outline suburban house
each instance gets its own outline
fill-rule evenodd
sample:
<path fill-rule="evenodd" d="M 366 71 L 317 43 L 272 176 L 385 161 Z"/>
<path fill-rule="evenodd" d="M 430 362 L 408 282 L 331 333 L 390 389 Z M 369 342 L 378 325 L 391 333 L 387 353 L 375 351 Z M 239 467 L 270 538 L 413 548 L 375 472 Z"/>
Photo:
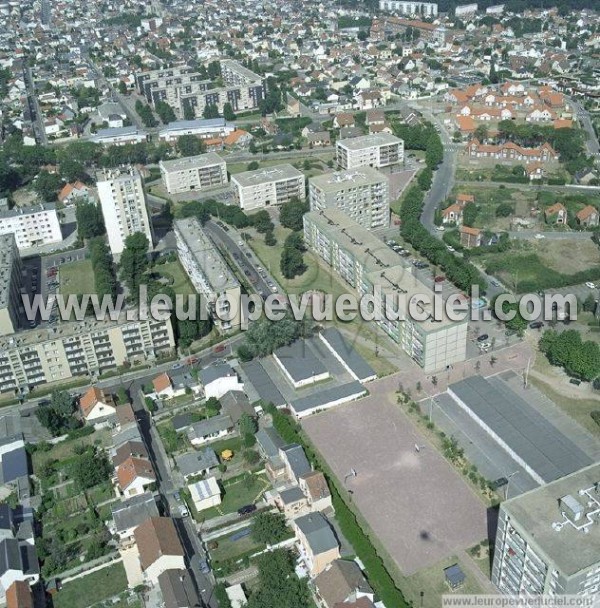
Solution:
<path fill-rule="evenodd" d="M 190 573 L 188 570 L 180 569 L 169 569 L 161 573 L 158 577 L 158 581 L 162 598 L 162 602 L 161 607 L 168 608 L 200 608 L 205 605 L 199 598 Z"/>
<path fill-rule="evenodd" d="M 234 431 L 234 424 L 231 418 L 225 415 L 219 415 L 192 424 L 187 430 L 187 434 L 191 444 L 195 446 L 202 445 L 208 442 L 225 436 Z"/>
<path fill-rule="evenodd" d="M 166 517 L 152 517 L 138 526 L 134 533 L 135 540 L 139 554 L 139 561 L 145 580 L 154 585 L 158 583 L 158 578 L 164 571 L 174 569 L 185 570 L 184 551 L 177 534 L 173 521 Z"/>
<path fill-rule="evenodd" d="M 220 399 L 227 391 L 243 391 L 244 387 L 243 383 L 239 381 L 237 374 L 229 364 L 213 365 L 199 371 L 199 379 L 203 389 L 206 398 L 214 397 Z"/>
<path fill-rule="evenodd" d="M 482 231 L 476 228 L 464 226 L 461 226 L 459 230 L 460 234 L 460 239 L 461 245 L 467 248 L 472 248 L 479 247 L 482 242 Z"/>
<path fill-rule="evenodd" d="M 158 398 L 162 398 L 169 399 L 175 397 L 175 392 L 172 384 L 169 375 L 165 372 L 154 378 L 152 382 L 153 388 L 155 393 Z"/>
<path fill-rule="evenodd" d="M 324 511 L 333 510 L 331 494 L 326 479 L 322 472 L 318 471 L 311 471 L 300 476 L 298 480 L 299 487 L 307 498 L 310 506 L 313 511 Z"/>
<path fill-rule="evenodd" d="M 279 454 L 286 470 L 286 476 L 291 482 L 298 483 L 300 477 L 308 473 L 312 470 L 301 445 L 295 444 L 291 444 L 280 449 Z"/>
<path fill-rule="evenodd" d="M 354 115 L 350 113 L 338 113 L 334 118 L 333 122 L 333 126 L 336 128 L 351 127 L 355 127 L 355 122 Z"/>
<path fill-rule="evenodd" d="M 217 506 L 221 503 L 221 490 L 216 478 L 214 476 L 203 480 L 198 481 L 192 484 L 188 485 L 188 489 L 197 512 Z"/>
<path fill-rule="evenodd" d="M 120 430 L 131 427 L 137 427 L 137 422 L 136 418 L 135 413 L 131 404 L 127 403 L 128 404 L 123 404 L 116 407 L 117 428 Z"/>
<path fill-rule="evenodd" d="M 165 372 L 154 378 L 152 382 L 154 391 L 157 398 L 164 399 L 170 399 L 184 395 L 189 391 L 196 394 L 201 391 L 201 387 L 192 375 L 182 370 L 173 370 L 170 375 Z"/>
<path fill-rule="evenodd" d="M 444 224 L 448 224 L 453 223 L 459 226 L 462 222 L 464 206 L 458 203 L 453 203 L 441 211 L 442 221 Z"/>
<path fill-rule="evenodd" d="M 600 221 L 600 217 L 599 212 L 597 208 L 591 205 L 587 205 L 587 206 L 580 210 L 576 215 L 577 220 L 579 225 L 587 227 L 594 227 L 599 225 Z"/>
<path fill-rule="evenodd" d="M 293 520 L 292 525 L 298 541 L 300 553 L 308 568 L 311 577 L 317 576 L 333 561 L 340 558 L 339 545 L 330 525 L 320 512 L 314 512 Z"/>
<path fill-rule="evenodd" d="M 30 585 L 36 584 L 39 580 L 40 576 L 38 560 L 36 554 L 35 546 L 24 543 L 22 545 L 17 538 L 5 538 L 0 541 L 0 602 L 5 602 L 8 589 L 17 581 L 23 581 Z"/>
<path fill-rule="evenodd" d="M 321 601 L 324 608 L 336 608 L 344 602 L 354 602 L 362 598 L 366 598 L 374 603 L 374 592 L 356 562 L 339 559 L 330 563 L 314 580 L 314 587 L 317 598 Z"/>
<path fill-rule="evenodd" d="M 487 158 L 514 161 L 529 161 L 550 162 L 558 160 L 558 154 L 549 143 L 545 143 L 538 147 L 534 148 L 526 148 L 512 142 L 508 142 L 498 145 L 482 144 L 475 138 L 468 142 L 466 153 L 473 158 Z"/>
<path fill-rule="evenodd" d="M 562 203 L 558 202 L 553 205 L 549 207 L 544 210 L 545 219 L 548 224 L 553 224 L 558 225 L 567 223 L 568 215 L 566 207 Z"/>
<path fill-rule="evenodd" d="M 219 462 L 217 456 L 212 448 L 207 447 L 201 450 L 190 452 L 176 456 L 175 461 L 178 469 L 186 481 L 192 477 L 204 475 L 208 475 L 211 471 L 219 466 Z"/>
<path fill-rule="evenodd" d="M 67 206 L 73 204 L 79 200 L 87 201 L 90 193 L 90 188 L 78 180 L 77 182 L 71 183 L 67 183 L 61 190 L 58 195 L 58 201 Z"/>
<path fill-rule="evenodd" d="M 308 500 L 298 486 L 283 489 L 278 492 L 267 493 L 265 496 L 268 502 L 275 505 L 284 515 L 289 520 L 293 519 L 309 511 Z M 270 493 L 271 497 L 268 497 Z"/>
<path fill-rule="evenodd" d="M 148 487 L 156 481 L 156 475 L 148 456 L 148 453 L 144 445 L 141 441 L 128 441 L 119 447 L 113 457 L 113 464 L 115 468 L 116 481 L 119 490 L 122 495 L 128 498 L 145 492 Z"/>
<path fill-rule="evenodd" d="M 223 413 L 231 417 L 231 418 L 236 425 L 244 414 L 254 418 L 256 417 L 256 413 L 248 398 L 244 392 L 240 391 L 229 391 L 220 398 Z"/>
<path fill-rule="evenodd" d="M 544 165 L 538 161 L 534 161 L 526 164 L 525 167 L 525 172 L 527 176 L 531 181 L 535 180 L 539 180 L 543 178 L 546 173 Z"/>
<path fill-rule="evenodd" d="M 111 511 L 113 523 L 108 527 L 111 533 L 118 536 L 121 542 L 133 541 L 135 529 L 149 518 L 160 516 L 154 496 L 149 492 L 145 492 L 122 501 L 115 502 L 111 504 Z"/>
<path fill-rule="evenodd" d="M 102 423 L 116 414 L 116 405 L 112 395 L 96 387 L 92 387 L 80 397 L 79 404 L 82 415 L 87 423 L 96 424 Z"/>
<path fill-rule="evenodd" d="M 21 580 L 15 580 L 8 588 L 6 591 L 6 608 L 34 608 L 33 596 L 30 585 L 26 582 Z"/>

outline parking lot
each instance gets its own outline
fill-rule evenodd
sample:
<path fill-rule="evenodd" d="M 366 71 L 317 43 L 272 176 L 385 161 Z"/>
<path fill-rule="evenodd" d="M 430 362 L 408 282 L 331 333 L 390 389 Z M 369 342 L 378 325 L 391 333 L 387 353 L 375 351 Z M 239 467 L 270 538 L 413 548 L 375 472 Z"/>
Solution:
<path fill-rule="evenodd" d="M 352 499 L 374 533 L 405 575 L 410 575 L 474 545 L 487 537 L 487 509 L 463 479 L 423 437 L 418 429 L 395 403 L 395 379 L 388 377 L 369 383 L 369 397 L 304 419 L 301 424 L 338 479 L 352 494 Z"/>

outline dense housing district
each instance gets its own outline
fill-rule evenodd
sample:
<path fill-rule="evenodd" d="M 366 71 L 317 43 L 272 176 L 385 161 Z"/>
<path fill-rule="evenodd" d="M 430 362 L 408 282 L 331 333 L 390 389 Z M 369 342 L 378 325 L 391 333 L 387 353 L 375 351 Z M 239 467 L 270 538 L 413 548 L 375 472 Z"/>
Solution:
<path fill-rule="evenodd" d="M 600 23 L 594 0 L 479 2 L 398 0 L 275 2 L 160 1 L 68 2 L 0 0 L 0 607 L 28 608 L 438 608 L 444 595 L 600 596 Z M 326 314 L 329 304 L 356 298 L 366 304 L 358 316 Z M 539 298 L 543 306 L 532 313 L 500 298 Z M 457 317 L 444 307 L 450 302 L 467 314 Z"/>

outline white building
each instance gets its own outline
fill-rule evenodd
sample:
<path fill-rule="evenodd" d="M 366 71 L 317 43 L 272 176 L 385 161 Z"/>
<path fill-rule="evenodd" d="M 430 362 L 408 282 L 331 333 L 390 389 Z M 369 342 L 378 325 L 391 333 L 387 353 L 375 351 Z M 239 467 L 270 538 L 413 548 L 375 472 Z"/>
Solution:
<path fill-rule="evenodd" d="M 214 137 L 226 137 L 235 131 L 236 127 L 234 123 L 227 122 L 222 118 L 216 118 L 212 119 L 183 120 L 170 123 L 163 129 L 159 133 L 159 140 L 169 143 L 175 142 L 180 137 L 184 135 L 193 135 L 204 139 Z"/>
<path fill-rule="evenodd" d="M 211 152 L 206 154 L 165 161 L 161 161 L 159 165 L 164 186 L 169 194 L 208 189 L 215 187 L 226 185 L 228 181 L 227 170 L 225 161 L 215 153 Z"/>
<path fill-rule="evenodd" d="M 236 372 L 228 363 L 213 365 L 198 371 L 198 378 L 202 385 L 205 397 L 208 399 L 212 397 L 219 399 L 228 392 L 244 391 L 244 382 L 240 382 Z"/>
<path fill-rule="evenodd" d="M 152 231 L 141 177 L 138 171 L 132 167 L 125 171 L 116 169 L 100 171 L 97 176 L 97 187 L 111 251 L 115 256 L 123 252 L 126 237 L 139 232 L 147 236 L 151 248 L 153 240 Z"/>
<path fill-rule="evenodd" d="M 222 502 L 221 497 L 221 490 L 215 477 L 210 477 L 192 484 L 188 485 L 188 489 L 197 512 L 210 508 L 218 506 Z"/>
<path fill-rule="evenodd" d="M 50 202 L 28 207 L 15 207 L 10 210 L 4 210 L 0 212 L 0 235 L 13 233 L 19 250 L 55 243 L 59 243 L 63 241 L 60 225 L 55 205 Z"/>
<path fill-rule="evenodd" d="M 380 0 L 379 5 L 380 10 L 385 10 L 409 16 L 414 16 L 433 17 L 438 15 L 438 4 L 436 3 L 414 1 L 394 0 Z"/>
<path fill-rule="evenodd" d="M 305 196 L 305 175 L 290 164 L 283 164 L 264 169 L 244 172 L 232 176 L 231 181 L 234 187 L 235 196 L 240 207 L 246 211 L 250 211 L 271 206 L 277 206 L 287 202 L 294 197 L 303 200 Z"/>
<path fill-rule="evenodd" d="M 370 229 L 384 228 L 389 226 L 390 211 L 389 204 L 389 186 L 387 178 L 380 172 L 368 166 L 355 170 L 345 170 L 313 177 L 309 179 L 309 190 L 310 208 L 314 211 L 319 211 L 330 208 L 338 209 L 365 228 Z"/>
<path fill-rule="evenodd" d="M 121 145 L 142 143 L 147 140 L 147 133 L 134 126 L 128 126 L 130 127 L 112 128 L 98 130 L 96 134 L 89 140 L 94 143 L 98 143 L 106 146 L 113 145 Z"/>
<path fill-rule="evenodd" d="M 336 158 L 339 167 L 343 169 L 354 169 L 367 166 L 378 168 L 382 168 L 400 164 L 404 159 L 404 141 L 390 134 L 381 132 L 354 138 L 339 140 L 336 145 Z"/>

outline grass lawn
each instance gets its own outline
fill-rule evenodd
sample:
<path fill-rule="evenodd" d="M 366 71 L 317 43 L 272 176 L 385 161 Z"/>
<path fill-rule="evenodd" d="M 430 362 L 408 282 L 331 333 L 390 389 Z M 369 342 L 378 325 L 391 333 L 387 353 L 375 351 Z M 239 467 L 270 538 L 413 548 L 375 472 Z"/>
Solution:
<path fill-rule="evenodd" d="M 95 293 L 95 283 L 91 260 L 86 259 L 61 265 L 59 274 L 60 278 L 60 294 L 67 296 L 72 294 L 75 295 L 90 294 Z"/>
<path fill-rule="evenodd" d="M 84 608 L 119 594 L 127 589 L 127 579 L 123 563 L 118 563 L 65 584 L 59 593 L 52 597 L 54 608 Z"/>
<path fill-rule="evenodd" d="M 223 562 L 252 551 L 257 551 L 265 547 L 264 545 L 254 540 L 251 534 L 248 535 L 236 541 L 229 540 L 234 533 L 230 533 L 222 537 L 214 539 L 218 544 L 218 548 L 210 550 L 210 554 L 212 562 Z M 239 529 L 236 533 L 241 531 Z"/>
<path fill-rule="evenodd" d="M 158 265 L 154 267 L 154 270 L 162 276 L 170 281 L 172 278 L 173 282 L 171 285 L 176 294 L 195 294 L 196 292 L 179 261 L 176 261 Z"/>
<path fill-rule="evenodd" d="M 250 487 L 245 480 L 239 480 L 224 486 L 224 492 L 221 505 L 202 511 L 201 514 L 205 520 L 225 514 L 232 513 L 236 511 L 243 506 L 254 503 L 262 496 L 263 492 L 269 488 L 270 484 L 264 474 L 253 475 L 254 482 Z"/>

